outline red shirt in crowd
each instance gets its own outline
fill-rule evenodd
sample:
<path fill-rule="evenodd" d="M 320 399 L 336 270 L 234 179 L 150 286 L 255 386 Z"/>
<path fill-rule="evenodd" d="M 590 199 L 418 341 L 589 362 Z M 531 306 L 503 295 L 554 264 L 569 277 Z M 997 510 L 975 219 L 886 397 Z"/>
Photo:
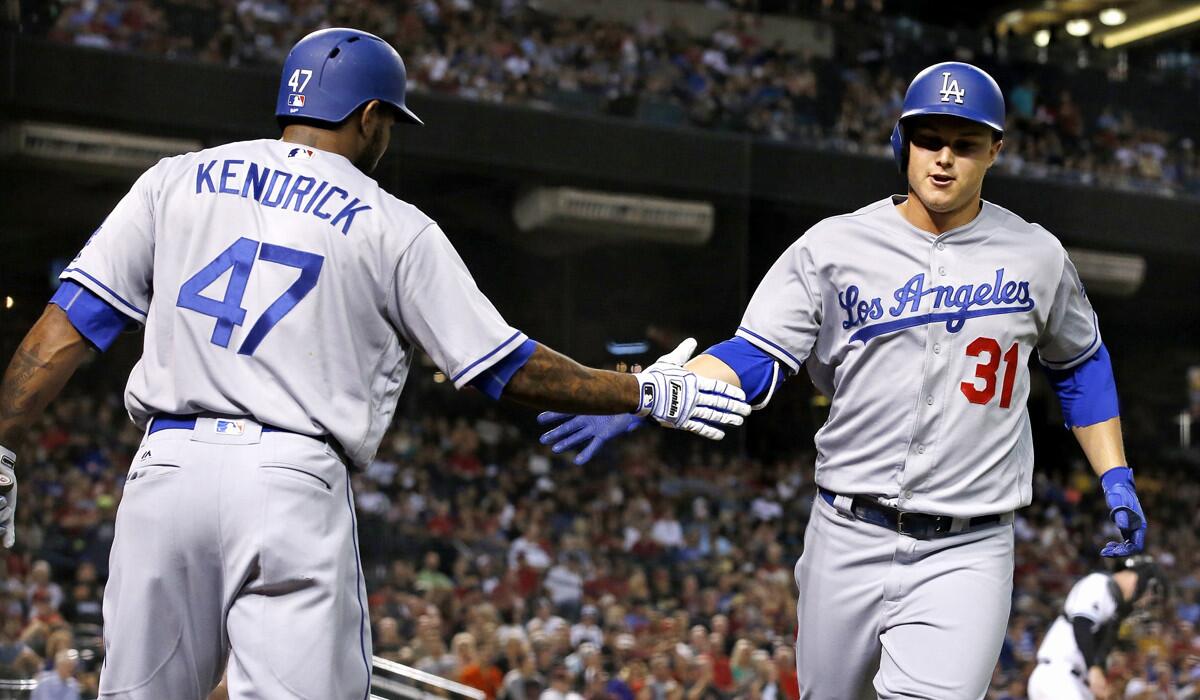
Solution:
<path fill-rule="evenodd" d="M 491 665 L 483 666 L 477 663 L 473 663 L 464 667 L 460 675 L 460 681 L 464 684 L 483 691 L 489 700 L 495 699 L 502 684 L 502 675 L 496 667 Z"/>

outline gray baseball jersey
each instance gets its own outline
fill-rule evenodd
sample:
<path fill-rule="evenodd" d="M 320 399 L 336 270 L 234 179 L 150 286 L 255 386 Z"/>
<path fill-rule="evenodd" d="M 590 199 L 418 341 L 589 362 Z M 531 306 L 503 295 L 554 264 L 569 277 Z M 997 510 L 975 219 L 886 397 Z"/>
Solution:
<path fill-rule="evenodd" d="M 816 483 L 838 493 L 871 495 L 904 510 L 968 517 L 1011 511 L 1030 502 L 1033 452 L 1026 402 L 1029 390 L 1028 359 L 1034 351 L 1047 366 L 1066 369 L 1086 360 L 1100 345 L 1099 325 L 1074 268 L 1060 242 L 1045 230 L 988 201 L 973 221 L 936 237 L 906 222 L 890 198 L 816 224 L 777 260 L 754 294 L 737 333 L 795 372 L 804 364 L 817 387 L 833 399 L 829 418 L 817 435 Z"/>
<path fill-rule="evenodd" d="M 214 413 L 250 416 L 266 424 L 309 435 L 331 434 L 359 466 L 369 462 L 390 422 L 414 352 L 422 348 L 459 388 L 525 341 L 525 336 L 508 325 L 481 292 L 439 226 L 416 208 L 390 195 L 340 155 L 270 139 L 230 144 L 163 160 L 143 174 L 62 275 L 83 285 L 146 327 L 144 353 L 129 379 L 125 400 L 132 418 L 143 428 L 154 414 Z"/>

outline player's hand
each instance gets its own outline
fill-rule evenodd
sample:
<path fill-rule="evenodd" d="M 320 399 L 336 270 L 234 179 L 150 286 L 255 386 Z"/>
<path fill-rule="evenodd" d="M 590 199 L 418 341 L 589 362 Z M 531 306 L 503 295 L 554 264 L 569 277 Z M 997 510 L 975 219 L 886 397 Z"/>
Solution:
<path fill-rule="evenodd" d="M 1105 472 L 1101 477 L 1101 483 L 1107 504 L 1110 509 L 1110 516 L 1125 539 L 1121 542 L 1108 542 L 1101 552 L 1102 557 L 1123 557 L 1143 551 L 1144 547 L 1147 523 L 1135 491 L 1132 469 L 1125 467 L 1117 467 Z"/>
<path fill-rule="evenodd" d="M 700 376 L 682 367 L 697 347 L 694 338 L 688 338 L 675 349 L 641 372 L 634 374 L 640 384 L 638 416 L 650 416 L 662 425 L 695 433 L 712 440 L 721 440 L 725 433 L 719 426 L 725 425 L 740 426 L 751 410 L 742 390 L 722 381 Z"/>
<path fill-rule="evenodd" d="M 15 472 L 16 454 L 0 445 L 0 535 L 3 548 L 11 548 L 15 541 L 15 511 L 17 500 L 17 484 Z"/>
<path fill-rule="evenodd" d="M 576 447 L 586 441 L 586 445 L 574 458 L 574 464 L 582 465 L 591 459 L 605 443 L 615 437 L 635 430 L 645 421 L 641 418 L 632 414 L 610 415 L 576 415 L 554 412 L 542 412 L 536 420 L 543 425 L 560 424 L 542 435 L 539 442 L 544 445 L 553 444 L 552 451 L 557 454 Z"/>
<path fill-rule="evenodd" d="M 1089 668 L 1087 679 L 1088 686 L 1096 700 L 1107 700 L 1108 696 L 1108 686 L 1107 679 L 1103 670 L 1097 666 L 1093 666 Z"/>

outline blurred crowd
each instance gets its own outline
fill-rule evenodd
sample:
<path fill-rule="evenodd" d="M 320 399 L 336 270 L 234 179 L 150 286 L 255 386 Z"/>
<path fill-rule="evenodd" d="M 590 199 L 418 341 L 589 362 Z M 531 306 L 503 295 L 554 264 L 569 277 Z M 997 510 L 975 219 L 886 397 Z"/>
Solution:
<path fill-rule="evenodd" d="M 703 0 L 711 7 L 730 9 L 729 19 L 706 36 L 693 36 L 678 22 L 648 13 L 635 23 L 547 15 L 527 0 L 418 0 L 333 3 L 320 0 L 56 0 L 40 24 L 52 40 L 102 48 L 148 52 L 174 58 L 237 66 L 276 67 L 296 40 L 314 28 L 349 25 L 375 32 L 397 46 L 408 62 L 412 89 L 471 100 L 615 115 L 658 123 L 751 133 L 765 138 L 881 155 L 889 154 L 888 139 L 911 74 L 939 43 L 913 22 L 880 16 L 883 2 Z M 1029 64 L 1018 71 L 1033 77 L 1005 85 L 1011 114 L 1000 166 L 1007 173 L 1171 194 L 1200 194 L 1200 157 L 1192 133 L 1172 133 L 1150 125 L 1154 114 L 1135 115 L 1130 106 L 1112 105 L 1103 93 L 1084 100 L 1068 91 L 1039 89 L 1042 67 Z M 846 9 L 856 7 L 855 21 L 834 24 L 835 55 L 827 60 L 763 41 L 758 30 L 763 15 L 737 11 L 746 8 L 801 12 L 824 20 Z M 944 61 L 945 49 L 929 59 Z M 983 56 L 985 66 L 998 59 Z"/>
<path fill-rule="evenodd" d="M 812 453 L 783 445 L 769 461 L 748 459 L 729 444 L 718 448 L 667 431 L 643 427 L 582 468 L 536 444 L 531 417 L 507 418 L 493 405 L 426 380 L 404 399 L 410 407 L 394 424 L 373 464 L 353 476 L 375 654 L 479 688 L 491 699 L 526 700 L 796 700 L 794 565 L 812 505 Z M 102 653 L 100 603 L 126 463 L 140 441 L 114 396 L 60 400 L 32 437 L 33 448 L 23 455 L 17 547 L 5 556 L 0 600 L 0 678 L 42 677 L 47 684 L 76 684 L 85 698 L 94 695 Z M 1139 461 L 1138 491 L 1153 520 L 1149 548 L 1170 574 L 1174 592 L 1163 608 L 1139 615 L 1124 624 L 1108 670 L 1114 698 L 1177 700 L 1200 697 L 1200 485 L 1180 477 L 1187 465 L 1154 462 L 1148 454 Z M 1075 579 L 1103 565 L 1095 553 L 1112 536 L 1095 478 L 1079 463 L 1039 465 L 1034 502 L 1016 520 L 1017 564 L 1012 618 L 989 699 L 1019 700 L 1035 661 L 1036 647 Z M 1071 441 L 1062 429 L 1052 440 Z"/>

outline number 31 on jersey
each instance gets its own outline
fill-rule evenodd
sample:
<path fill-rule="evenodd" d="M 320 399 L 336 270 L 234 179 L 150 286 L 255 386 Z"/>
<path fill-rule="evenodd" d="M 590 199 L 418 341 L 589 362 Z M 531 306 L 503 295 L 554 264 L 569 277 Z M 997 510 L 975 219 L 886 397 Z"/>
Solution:
<path fill-rule="evenodd" d="M 999 407 L 1005 409 L 1010 408 L 1019 357 L 1019 344 L 1015 342 L 1002 354 L 999 342 L 991 337 L 978 337 L 967 346 L 966 355 L 972 357 L 988 356 L 986 360 L 981 359 L 975 370 L 975 380 L 983 380 L 981 387 L 978 382 L 961 382 L 960 389 L 970 403 L 984 405 L 989 404 L 996 394 L 997 374 L 1002 358 L 1005 366 L 1003 375 Z"/>

